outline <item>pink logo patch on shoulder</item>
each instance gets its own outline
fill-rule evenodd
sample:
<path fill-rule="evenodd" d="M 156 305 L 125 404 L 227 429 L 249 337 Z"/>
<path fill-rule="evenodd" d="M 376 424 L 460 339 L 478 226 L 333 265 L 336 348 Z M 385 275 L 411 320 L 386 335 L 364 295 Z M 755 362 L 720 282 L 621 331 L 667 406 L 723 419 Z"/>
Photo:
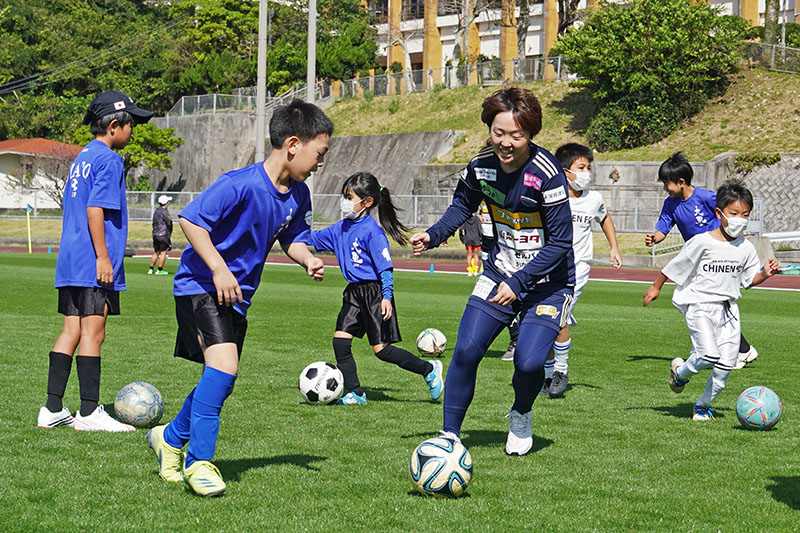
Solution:
<path fill-rule="evenodd" d="M 524 186 L 531 187 L 537 190 L 541 190 L 542 180 L 536 176 L 525 172 L 523 182 Z"/>

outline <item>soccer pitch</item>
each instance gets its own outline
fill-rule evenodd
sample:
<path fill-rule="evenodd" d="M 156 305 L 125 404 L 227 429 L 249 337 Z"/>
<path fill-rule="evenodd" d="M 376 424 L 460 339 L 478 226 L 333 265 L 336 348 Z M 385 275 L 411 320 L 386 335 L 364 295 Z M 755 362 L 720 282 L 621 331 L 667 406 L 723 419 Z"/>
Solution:
<path fill-rule="evenodd" d="M 750 367 L 733 372 L 715 404 L 715 421 L 692 422 L 691 406 L 701 393 L 709 372 L 699 374 L 678 396 L 666 384 L 670 358 L 687 355 L 691 344 L 682 317 L 672 305 L 670 285 L 648 309 L 641 306 L 646 284 L 589 282 L 577 307 L 570 362 L 570 385 L 563 399 L 538 398 L 533 409 L 534 450 L 526 457 L 509 457 L 504 453 L 513 364 L 499 360 L 509 338 L 502 333 L 479 368 L 476 395 L 465 420 L 462 437 L 475 465 L 467 496 L 457 500 L 432 500 L 415 495 L 408 476 L 408 457 L 420 441 L 439 434 L 442 403 L 430 401 L 423 378 L 377 360 L 365 339 L 353 343 L 360 378 L 370 402 L 365 406 L 313 406 L 302 403 L 296 387 L 300 369 L 316 360 L 334 361 L 331 340 L 345 282 L 337 269 L 328 268 L 323 283 L 313 283 L 298 266 L 268 265 L 251 309 L 239 380 L 224 408 L 215 462 L 229 486 L 224 496 L 212 500 L 196 497 L 182 485 L 168 484 L 158 477 L 156 460 L 145 439 L 145 430 L 122 434 L 80 433 L 67 428 L 38 430 L 35 415 L 45 400 L 48 354 L 62 327 L 53 286 L 55 255 L 0 254 L 2 393 L 0 397 L 0 521 L 6 531 L 398 531 L 654 531 L 786 531 L 800 528 L 800 424 L 797 419 L 800 331 L 799 293 L 757 289 L 746 291 L 740 302 L 744 333 L 761 355 Z M 103 352 L 101 400 L 112 413 L 115 393 L 129 381 L 147 381 L 166 397 L 165 422 L 172 418 L 199 377 L 200 366 L 171 357 L 176 330 L 171 277 L 146 276 L 147 259 L 127 259 L 128 291 L 121 296 L 122 316 L 110 317 Z M 428 326 L 440 329 L 450 341 L 444 356 L 445 371 L 451 357 L 459 320 L 474 279 L 456 275 L 397 272 L 395 285 L 402 346 L 413 351 L 417 333 Z M 734 410 L 737 394 L 753 384 L 775 389 L 784 403 L 784 417 L 772 432 L 740 430 Z M 64 402 L 72 411 L 80 406 L 74 365 Z"/>

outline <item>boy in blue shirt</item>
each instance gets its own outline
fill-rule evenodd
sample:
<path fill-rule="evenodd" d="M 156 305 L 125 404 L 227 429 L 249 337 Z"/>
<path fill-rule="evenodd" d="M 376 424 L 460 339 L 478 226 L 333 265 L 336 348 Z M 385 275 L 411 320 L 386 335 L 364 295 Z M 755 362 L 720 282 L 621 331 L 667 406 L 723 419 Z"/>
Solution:
<path fill-rule="evenodd" d="M 239 369 L 239 362 L 247 326 L 246 314 L 259 283 L 267 254 L 277 239 L 287 256 L 306 268 L 308 275 L 319 282 L 323 276 L 323 261 L 312 255 L 306 246 L 311 222 L 310 194 L 305 180 L 322 165 L 333 130 L 333 123 L 317 106 L 294 99 L 290 104 L 276 109 L 268 125 L 273 149 L 267 160 L 223 174 L 180 213 L 179 222 L 190 244 L 183 254 L 173 283 L 178 330 L 174 355 L 204 364 L 204 370 L 199 382 L 185 400 L 182 409 L 168 425 L 157 426 L 148 432 L 147 439 L 159 461 L 159 474 L 164 480 L 177 482 L 182 479 L 200 496 L 216 496 L 227 490 L 218 470 L 211 462 L 216 446 L 223 402 L 231 394 Z M 188 444 L 184 457 L 181 449 Z"/>
<path fill-rule="evenodd" d="M 50 354 L 46 405 L 40 409 L 37 424 L 42 428 L 69 426 L 81 431 L 133 431 L 135 427 L 113 420 L 99 403 L 100 365 L 100 348 L 105 337 L 106 316 L 120 314 L 119 292 L 126 289 L 123 261 L 127 238 L 127 215 L 125 177 L 122 157 L 114 151 L 122 148 L 131 140 L 134 124 L 147 122 L 154 114 L 138 108 L 128 96 L 118 91 L 107 91 L 98 95 L 91 103 L 83 120 L 95 137 L 80 153 L 71 165 L 69 176 L 64 188 L 62 233 L 56 267 L 55 286 L 58 290 L 58 312 L 64 315 L 63 329 Z M 62 402 L 71 369 L 73 354 L 80 345 L 76 361 L 81 401 L 80 409 L 73 417 Z"/>
<path fill-rule="evenodd" d="M 712 231 L 721 225 L 716 215 L 716 197 L 715 192 L 692 185 L 693 170 L 688 160 L 682 152 L 676 152 L 661 164 L 658 171 L 659 178 L 669 196 L 665 199 L 659 219 L 656 224 L 656 232 L 645 236 L 645 245 L 651 247 L 664 240 L 673 226 L 677 226 L 684 240 L 688 242 L 695 235 Z M 742 334 L 740 338 L 739 354 L 735 368 L 740 369 L 758 357 L 758 351 L 749 344 Z"/>

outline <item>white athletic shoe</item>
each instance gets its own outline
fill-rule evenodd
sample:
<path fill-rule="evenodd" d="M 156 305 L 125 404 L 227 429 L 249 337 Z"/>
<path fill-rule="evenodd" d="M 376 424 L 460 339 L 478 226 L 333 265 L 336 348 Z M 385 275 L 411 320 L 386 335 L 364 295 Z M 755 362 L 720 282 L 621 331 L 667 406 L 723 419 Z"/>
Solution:
<path fill-rule="evenodd" d="M 78 431 L 99 431 L 120 432 L 135 431 L 136 428 L 130 425 L 122 423 L 114 419 L 107 413 L 102 405 L 98 405 L 94 412 L 85 417 L 81 416 L 80 412 L 76 412 L 74 419 L 75 419 L 74 429 Z"/>
<path fill-rule="evenodd" d="M 736 369 L 740 369 L 752 362 L 757 358 L 759 354 L 755 348 L 752 345 L 747 352 L 739 352 L 737 362 L 734 368 Z"/>
<path fill-rule="evenodd" d="M 41 407 L 38 415 L 37 424 L 39 428 L 50 429 L 60 426 L 65 426 L 74 427 L 75 423 L 75 419 L 67 408 L 63 407 L 61 411 L 54 413 L 45 407 Z"/>
<path fill-rule="evenodd" d="M 455 432 L 440 430 L 440 435 L 439 435 L 441 438 L 450 439 L 454 441 L 455 442 L 460 442 L 461 438 L 454 433 Z"/>
<path fill-rule="evenodd" d="M 533 441 L 531 425 L 532 415 L 531 411 L 523 415 L 512 409 L 507 416 L 509 419 L 509 431 L 506 444 L 506 453 L 509 455 L 524 455 L 528 453 L 532 447 Z"/>

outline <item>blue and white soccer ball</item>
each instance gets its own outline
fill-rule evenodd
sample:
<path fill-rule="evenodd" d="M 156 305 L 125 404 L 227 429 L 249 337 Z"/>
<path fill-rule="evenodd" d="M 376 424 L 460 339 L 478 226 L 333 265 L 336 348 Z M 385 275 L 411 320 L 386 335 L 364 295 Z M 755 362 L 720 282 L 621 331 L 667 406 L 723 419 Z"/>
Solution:
<path fill-rule="evenodd" d="M 739 421 L 744 428 L 758 430 L 768 430 L 775 426 L 781 418 L 783 409 L 781 401 L 777 394 L 769 388 L 764 386 L 753 386 L 742 392 L 738 398 L 736 404 L 736 414 Z"/>
<path fill-rule="evenodd" d="M 301 394 L 309 403 L 316 404 L 328 404 L 337 400 L 341 397 L 344 389 L 344 380 L 342 372 L 332 364 L 324 361 L 319 361 L 310 364 L 304 368 L 299 377 L 298 386 Z"/>
<path fill-rule="evenodd" d="M 436 437 L 422 442 L 413 452 L 410 459 L 409 470 L 412 484 L 417 491 L 425 495 L 441 498 L 457 498 L 464 493 L 471 479 L 473 466 L 470 454 L 460 441 L 442 437 Z"/>
<path fill-rule="evenodd" d="M 114 407 L 117 419 L 122 422 L 138 428 L 144 428 L 156 425 L 162 417 L 164 409 L 164 400 L 160 392 L 151 384 L 144 382 L 133 382 L 123 387 L 115 398 Z"/>
<path fill-rule="evenodd" d="M 447 345 L 447 340 L 445 336 L 440 330 L 433 328 L 429 328 L 422 331 L 417 337 L 416 344 L 419 353 L 424 356 L 437 356 L 443 353 Z"/>

